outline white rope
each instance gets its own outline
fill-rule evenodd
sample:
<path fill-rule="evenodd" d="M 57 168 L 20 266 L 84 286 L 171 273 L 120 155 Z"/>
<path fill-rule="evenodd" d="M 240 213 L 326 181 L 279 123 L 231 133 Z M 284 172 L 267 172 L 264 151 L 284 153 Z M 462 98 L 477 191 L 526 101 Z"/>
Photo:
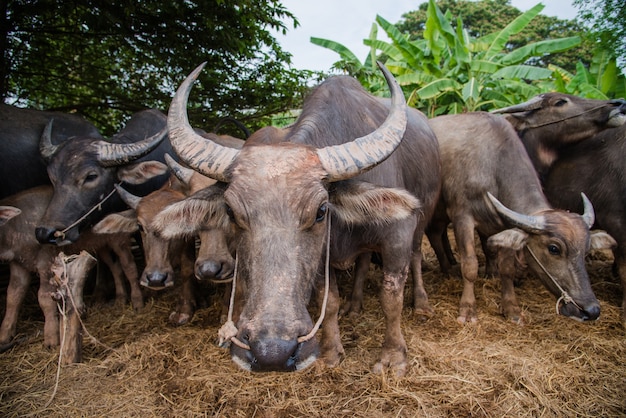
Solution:
<path fill-rule="evenodd" d="M 556 303 L 556 315 L 560 314 L 559 309 L 560 302 L 562 301 L 566 304 L 571 303 L 581 311 L 585 310 L 577 304 L 571 297 L 559 284 L 553 276 L 543 265 L 532 251 L 529 246 L 525 246 L 535 261 L 541 268 L 544 272 L 552 281 L 561 293 L 561 297 L 559 297 Z"/>

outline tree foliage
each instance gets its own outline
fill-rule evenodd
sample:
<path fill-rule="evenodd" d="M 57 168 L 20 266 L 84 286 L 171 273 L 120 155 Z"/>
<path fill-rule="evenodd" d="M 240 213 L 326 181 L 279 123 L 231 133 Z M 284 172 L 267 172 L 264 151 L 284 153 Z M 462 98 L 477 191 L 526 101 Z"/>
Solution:
<path fill-rule="evenodd" d="M 626 2 L 623 0 L 574 0 L 574 5 L 579 9 L 578 14 L 579 19 L 588 24 L 591 30 L 588 37 L 601 49 L 607 51 L 611 51 L 621 65 L 623 73 L 626 62 Z"/>
<path fill-rule="evenodd" d="M 276 0 L 248 0 L 233 2 L 221 0 L 157 1 L 87 0 L 15 0 L 1 2 L 5 10 L 0 39 L 0 47 L 4 60 L 0 67 L 3 83 L 0 90 L 4 102 L 23 106 L 80 112 L 108 133 L 119 127 L 125 117 L 138 110 L 151 107 L 167 110 L 173 93 L 184 77 L 201 62 L 207 61 L 207 65 L 200 77 L 200 85 L 193 90 L 188 111 L 193 124 L 210 129 L 224 116 L 235 117 L 254 127 L 267 115 L 297 106 L 310 72 L 287 69 L 291 56 L 281 49 L 269 30 L 286 31 L 288 20 L 298 25 L 297 19 Z"/>
<path fill-rule="evenodd" d="M 437 5 L 444 13 L 448 12 L 455 17 L 461 18 L 469 36 L 479 38 L 500 30 L 514 19 L 522 14 L 520 10 L 510 5 L 510 0 L 483 0 L 479 1 L 459 0 L 438 0 Z M 529 22 L 522 32 L 512 35 L 504 46 L 505 50 L 511 51 L 530 43 L 551 39 L 578 36 L 584 29 L 581 24 L 574 20 L 564 20 L 539 14 Z M 555 54 L 550 54 L 535 58 L 533 64 L 545 66 L 552 64 L 573 72 L 579 59 L 592 56 L 593 45 L 590 39 L 577 47 Z M 413 40 L 422 38 L 427 18 L 428 2 L 420 4 L 417 10 L 405 13 L 402 20 L 396 24 L 397 29 L 408 35 Z"/>

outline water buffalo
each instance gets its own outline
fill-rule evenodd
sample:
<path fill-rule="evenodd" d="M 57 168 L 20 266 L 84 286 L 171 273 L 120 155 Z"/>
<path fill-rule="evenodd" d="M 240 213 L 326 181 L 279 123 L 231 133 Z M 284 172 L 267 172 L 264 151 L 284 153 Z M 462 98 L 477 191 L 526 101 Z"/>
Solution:
<path fill-rule="evenodd" d="M 626 124 L 618 128 L 604 131 L 563 151 L 548 173 L 544 182 L 544 189 L 547 197 L 554 206 L 569 210 L 579 210 L 580 204 L 574 197 L 582 192 L 586 194 L 596 209 L 595 227 L 605 230 L 616 240 L 618 246 L 614 249 L 615 265 L 622 284 L 622 288 L 626 290 L 626 149 Z M 622 312 L 622 321 L 626 327 L 626 291 L 623 291 Z"/>
<path fill-rule="evenodd" d="M 45 164 L 39 153 L 39 142 L 45 126 L 53 119 L 54 125 L 50 134 L 52 144 L 58 144 L 73 136 L 88 136 L 101 139 L 99 132 L 94 126 L 83 118 L 77 115 L 58 112 L 19 108 L 4 104 L 0 104 L 0 180 L 0 199 L 13 195 L 19 192 L 33 187 L 50 183 Z"/>
<path fill-rule="evenodd" d="M 0 201 L 0 205 L 18 208 L 22 213 L 0 226 L 0 260 L 9 263 L 10 277 L 7 289 L 7 303 L 4 317 L 0 329 L 0 344 L 7 344 L 15 334 L 18 314 L 30 282 L 32 273 L 39 274 L 40 280 L 38 299 L 45 316 L 44 335 L 44 343 L 48 346 L 55 346 L 59 344 L 58 312 L 56 304 L 50 297 L 50 293 L 54 291 L 49 281 L 52 261 L 60 251 L 60 247 L 40 244 L 35 238 L 33 232 L 35 225 L 44 213 L 53 195 L 52 186 L 39 186 L 22 192 Z M 75 243 L 63 248 L 66 254 L 78 253 L 82 250 L 87 250 L 98 256 L 110 268 L 116 282 L 117 301 L 125 301 L 127 296 L 123 281 L 125 275 L 131 286 L 131 293 L 140 297 L 133 297 L 135 309 L 143 306 L 143 301 L 138 284 L 138 272 L 131 250 L 131 236 L 127 234 L 105 234 L 101 227 L 99 232 L 88 231 Z"/>
<path fill-rule="evenodd" d="M 613 100 L 601 100 L 589 99 L 561 93 L 546 93 L 537 96 L 526 102 L 492 111 L 494 113 L 504 114 L 507 120 L 512 124 L 525 145 L 527 152 L 541 179 L 545 176 L 550 166 L 568 146 L 588 138 L 605 129 L 621 126 L 626 120 L 626 103 L 623 99 Z"/>
<path fill-rule="evenodd" d="M 182 288 L 178 303 L 174 311 L 169 316 L 170 323 L 174 325 L 183 325 L 190 321 L 198 305 L 199 290 L 193 277 L 200 281 L 214 281 L 223 282 L 231 277 L 234 267 L 233 249 L 229 247 L 233 240 L 229 231 L 203 224 L 174 237 L 166 238 L 158 234 L 151 222 L 164 208 L 177 202 L 188 196 L 214 184 L 214 180 L 184 166 L 166 154 L 165 160 L 172 173 L 170 180 L 159 189 L 143 197 L 136 196 L 121 187 L 116 186 L 123 200 L 136 211 L 135 219 L 127 219 L 126 223 L 140 225 L 146 266 L 139 282 L 144 286 L 152 288 L 170 287 L 174 284 L 174 269 L 178 267 L 182 281 Z M 213 136 L 220 145 L 240 149 L 243 144 L 243 140 L 226 135 Z M 152 176 L 160 174 L 156 168 L 156 162 L 143 162 L 141 166 L 152 165 L 152 168 L 138 168 L 147 181 Z M 196 237 L 200 243 L 196 256 L 194 246 Z M 120 219 L 120 229 L 130 230 L 123 226 L 124 221 Z M 207 134 L 198 130 L 201 135 Z"/>
<path fill-rule="evenodd" d="M 40 243 L 63 244 L 76 241 L 82 229 L 94 224 L 107 214 L 127 208 L 115 192 L 114 184 L 119 182 L 119 170 L 133 161 L 155 160 L 162 161 L 164 153 L 172 151 L 168 140 L 164 140 L 167 134 L 165 115 L 157 110 L 151 109 L 134 114 L 122 130 L 107 141 L 89 136 L 75 137 L 58 145 L 52 144 L 50 136 L 51 125 L 48 125 L 41 138 L 40 151 L 47 162 L 47 171 L 54 188 L 54 194 L 46 211 L 35 231 L 36 236 Z M 147 184 L 138 185 L 135 194 L 144 195 L 159 187 L 167 180 L 168 176 L 164 175 Z"/>
<path fill-rule="evenodd" d="M 578 195 L 578 200 L 586 202 L 583 216 L 552 208 L 544 195 L 536 172 L 515 131 L 503 118 L 486 113 L 471 113 L 436 117 L 429 121 L 439 141 L 443 170 L 442 198 L 438 209 L 445 209 L 445 213 L 437 212 L 430 227 L 432 233 L 431 244 L 444 234 L 449 221 L 452 225 L 457 243 L 464 285 L 458 320 L 463 323 L 477 321 L 473 285 L 478 273 L 478 265 L 474 245 L 474 230 L 496 251 L 497 269 L 502 281 L 502 313 L 513 322 L 524 322 L 514 293 L 513 282 L 517 265 L 526 265 L 562 303 L 559 307 L 561 314 L 581 319 L 597 319 L 600 313 L 600 306 L 591 289 L 584 262 L 591 245 L 599 248 L 609 246 L 613 240 L 605 233 L 590 234 L 589 229 L 593 222 L 593 207 L 584 196 Z"/>
<path fill-rule="evenodd" d="M 392 101 L 378 99 L 368 94 L 352 77 L 331 77 L 316 88 L 306 100 L 300 118 L 287 130 L 268 128 L 254 133 L 240 151 L 224 147 L 195 134 L 188 122 L 185 107 L 191 86 L 201 70 L 201 65 L 183 82 L 172 102 L 168 118 L 169 135 L 174 148 L 184 163 L 219 182 L 205 198 L 209 216 L 218 224 L 227 223 L 237 229 L 237 280 L 244 290 L 243 308 L 226 336 L 232 337 L 231 354 L 236 363 L 248 370 L 297 370 L 310 365 L 318 357 L 318 343 L 313 337 L 315 329 L 306 307 L 313 289 L 323 309 L 321 352 L 327 365 L 336 365 L 343 350 L 339 335 L 337 316 L 339 305 L 336 283 L 329 277 L 327 286 L 323 285 L 326 245 L 332 241 L 333 249 L 329 262 L 336 267 L 350 265 L 360 253 L 376 251 L 382 254 L 384 276 L 381 294 L 381 303 L 387 324 L 381 357 L 374 367 L 375 372 L 388 366 L 401 375 L 406 369 L 406 345 L 400 327 L 404 285 L 410 268 L 421 275 L 421 240 L 424 228 L 437 200 L 440 186 L 440 163 L 436 140 L 423 115 L 416 111 L 407 112 L 402 92 L 392 76 L 381 66 L 392 91 Z"/>

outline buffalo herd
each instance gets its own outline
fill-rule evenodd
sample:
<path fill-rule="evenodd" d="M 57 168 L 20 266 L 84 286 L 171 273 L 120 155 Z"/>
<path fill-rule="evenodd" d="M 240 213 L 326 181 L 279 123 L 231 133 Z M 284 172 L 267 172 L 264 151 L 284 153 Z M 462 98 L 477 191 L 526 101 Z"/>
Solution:
<path fill-rule="evenodd" d="M 199 286 L 203 281 L 223 284 L 224 296 L 219 339 L 237 365 L 249 371 L 290 371 L 303 369 L 317 361 L 333 368 L 344 354 L 339 328 L 340 312 L 357 316 L 361 309 L 364 277 L 373 259 L 381 263 L 380 304 L 385 321 L 382 349 L 372 371 L 390 370 L 400 377 L 408 370 L 407 347 L 401 327 L 404 287 L 409 276 L 413 282 L 413 306 L 418 315 L 434 315 L 422 278 L 422 240 L 427 237 L 445 274 L 458 262 L 463 284 L 457 320 L 461 323 L 477 322 L 474 288 L 479 266 L 475 242 L 481 242 L 488 274 L 501 278 L 501 312 L 506 319 L 521 325 L 525 320 L 515 294 L 515 279 L 521 268 L 527 269 L 554 295 L 558 313 L 582 321 L 599 319 L 601 307 L 592 290 L 584 261 L 591 249 L 613 249 L 615 271 L 626 290 L 626 173 L 626 101 L 598 100 L 557 93 L 541 94 L 526 102 L 492 111 L 428 117 L 407 105 L 400 87 L 385 67 L 379 64 L 390 90 L 391 99 L 375 98 L 350 76 L 332 76 L 311 91 L 296 122 L 284 128 L 264 127 L 244 140 L 206 132 L 190 125 L 186 107 L 193 84 L 204 67 L 200 65 L 181 83 L 166 115 L 153 108 L 134 114 L 119 133 L 104 139 L 94 126 L 80 116 L 0 106 L 0 261 L 9 265 L 6 307 L 0 330 L 0 347 L 13 346 L 20 312 L 33 273 L 39 277 L 38 301 L 44 314 L 44 344 L 57 347 L 65 339 L 60 355 L 65 363 L 81 362 L 81 323 L 85 283 L 97 259 L 108 267 L 114 280 L 117 304 L 131 302 L 136 311 L 144 308 L 144 288 L 166 289 L 179 282 L 180 297 L 169 318 L 171 325 L 186 325 L 200 304 Z M 337 272 L 354 268 L 353 294 L 340 296 Z M 139 242 L 146 268 L 139 273 L 132 247 Z M 58 301 L 63 300 L 69 326 L 60 326 Z M 319 307 L 315 319 L 309 314 L 310 299 Z M 449 229 L 453 232 L 458 260 L 452 250 Z"/>

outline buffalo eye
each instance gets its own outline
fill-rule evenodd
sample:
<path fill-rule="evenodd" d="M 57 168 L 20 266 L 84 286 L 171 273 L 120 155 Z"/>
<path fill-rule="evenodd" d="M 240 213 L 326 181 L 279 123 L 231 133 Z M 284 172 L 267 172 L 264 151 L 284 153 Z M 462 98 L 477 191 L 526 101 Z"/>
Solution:
<path fill-rule="evenodd" d="M 548 248 L 548 252 L 552 255 L 559 256 L 561 253 L 560 247 L 555 244 L 549 244 L 547 248 Z"/>
<path fill-rule="evenodd" d="M 317 223 L 321 222 L 325 219 L 328 208 L 327 203 L 322 203 L 318 209 L 315 220 Z"/>
<path fill-rule="evenodd" d="M 555 104 L 555 106 L 559 107 L 563 106 L 569 102 L 565 99 L 559 99 Z"/>
<path fill-rule="evenodd" d="M 85 178 L 84 183 L 89 183 L 95 181 L 98 177 L 99 176 L 95 173 L 89 173 Z"/>
<path fill-rule="evenodd" d="M 226 213 L 231 221 L 234 222 L 234 213 L 232 209 L 229 205 L 226 205 L 226 209 L 225 207 Z"/>

